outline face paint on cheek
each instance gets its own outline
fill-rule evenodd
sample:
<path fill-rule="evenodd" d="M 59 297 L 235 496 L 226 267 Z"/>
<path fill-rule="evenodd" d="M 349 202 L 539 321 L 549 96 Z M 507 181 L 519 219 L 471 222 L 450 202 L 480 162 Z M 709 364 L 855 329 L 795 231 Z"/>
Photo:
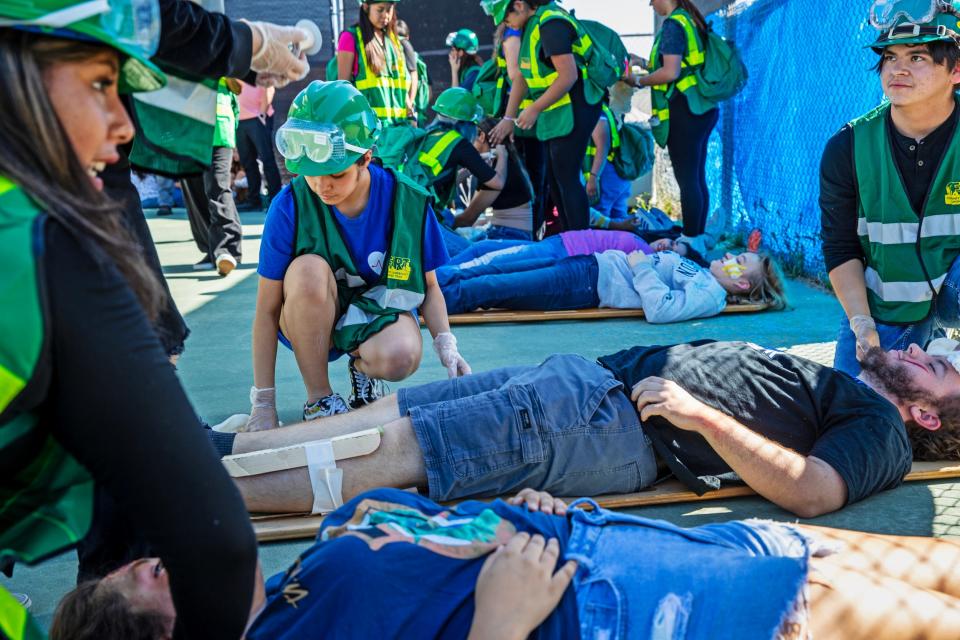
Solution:
<path fill-rule="evenodd" d="M 722 266 L 722 270 L 732 279 L 738 279 L 744 275 L 744 268 L 734 259 L 725 260 Z"/>

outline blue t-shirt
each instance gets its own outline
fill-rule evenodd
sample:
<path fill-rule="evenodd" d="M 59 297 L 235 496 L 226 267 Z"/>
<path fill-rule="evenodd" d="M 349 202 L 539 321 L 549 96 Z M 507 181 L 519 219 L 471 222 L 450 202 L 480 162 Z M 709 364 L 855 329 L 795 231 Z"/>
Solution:
<path fill-rule="evenodd" d="M 395 179 L 393 175 L 375 165 L 370 165 L 370 193 L 367 207 L 358 217 L 348 218 L 332 207 L 334 216 L 342 237 L 361 276 L 371 286 L 378 282 L 393 230 L 392 219 Z M 272 280 L 283 280 L 286 270 L 294 258 L 295 226 L 295 209 L 293 193 L 288 184 L 274 199 L 266 217 L 260 250 L 258 274 Z M 423 269 L 426 274 L 449 261 L 436 217 L 430 208 L 426 217 L 423 252 Z"/>
<path fill-rule="evenodd" d="M 284 573 L 272 577 L 267 584 L 268 603 L 248 634 L 249 640 L 295 638 L 466 638 L 474 615 L 474 592 L 477 578 L 487 555 L 519 530 L 559 539 L 562 559 L 571 530 L 567 518 L 530 512 L 499 500 L 490 503 L 473 501 L 446 508 L 413 493 L 391 489 L 377 489 L 358 496 L 325 518 L 317 542 Z M 579 629 L 575 591 L 569 587 L 557 608 L 530 638 L 555 639 L 574 637 Z"/>

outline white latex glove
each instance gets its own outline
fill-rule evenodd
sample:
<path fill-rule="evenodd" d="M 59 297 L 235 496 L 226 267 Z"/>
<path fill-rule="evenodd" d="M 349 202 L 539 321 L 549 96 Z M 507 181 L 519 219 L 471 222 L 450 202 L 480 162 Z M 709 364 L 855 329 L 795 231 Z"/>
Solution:
<path fill-rule="evenodd" d="M 276 409 L 276 393 L 275 388 L 266 388 L 260 389 L 254 386 L 250 390 L 250 401 L 252 406 L 249 419 L 245 427 L 240 431 L 248 432 L 269 430 L 279 428 L 279 421 Z"/>
<path fill-rule="evenodd" d="M 858 360 L 864 355 L 870 347 L 876 346 L 880 346 L 880 341 L 875 322 L 872 317 L 865 315 L 854 315 L 849 322 L 850 327 L 856 338 L 856 353 Z"/>
<path fill-rule="evenodd" d="M 309 71 L 309 66 L 303 53 L 296 55 L 291 51 L 291 45 L 309 41 L 312 36 L 302 29 L 288 26 L 282 26 L 266 22 L 243 21 L 259 33 L 261 41 L 259 49 L 253 52 L 250 67 L 254 72 L 275 75 L 285 78 L 289 81 L 295 81 L 303 79 Z"/>
<path fill-rule="evenodd" d="M 437 335 L 434 339 L 433 346 L 441 362 L 447 369 L 449 378 L 453 378 L 471 374 L 472 370 L 468 364 L 460 354 L 457 348 L 457 339 L 451 332 L 445 332 Z"/>

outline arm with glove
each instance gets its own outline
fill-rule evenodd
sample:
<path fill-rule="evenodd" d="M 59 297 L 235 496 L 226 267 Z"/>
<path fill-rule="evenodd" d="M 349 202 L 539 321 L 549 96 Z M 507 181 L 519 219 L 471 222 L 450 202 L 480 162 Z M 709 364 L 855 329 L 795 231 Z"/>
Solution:
<path fill-rule="evenodd" d="M 456 338 L 451 332 L 444 298 L 434 270 L 426 273 L 426 289 L 424 302 L 420 308 L 421 313 L 433 339 L 433 347 L 441 362 L 446 368 L 450 378 L 472 374 L 471 368 L 458 351 Z"/>

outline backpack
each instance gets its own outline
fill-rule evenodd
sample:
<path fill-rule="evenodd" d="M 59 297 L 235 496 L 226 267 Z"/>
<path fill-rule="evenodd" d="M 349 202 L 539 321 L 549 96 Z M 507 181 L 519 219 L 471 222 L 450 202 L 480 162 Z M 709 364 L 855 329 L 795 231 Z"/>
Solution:
<path fill-rule="evenodd" d="M 655 155 L 654 150 L 654 139 L 651 130 L 637 123 L 623 123 L 620 129 L 620 148 L 613 161 L 613 165 L 616 172 L 622 179 L 629 181 L 635 180 L 649 172 L 653 167 Z"/>
<path fill-rule="evenodd" d="M 418 113 L 424 114 L 430 105 L 431 97 L 431 88 L 429 75 L 427 65 L 418 52 L 416 55 L 416 65 L 418 77 L 418 83 L 417 92 L 415 98 L 415 106 Z"/>
<path fill-rule="evenodd" d="M 498 115 L 501 105 L 496 104 L 497 90 L 497 86 L 500 75 L 499 69 L 497 63 L 497 57 L 493 56 L 482 65 L 473 86 L 472 91 L 473 95 L 477 98 L 478 104 L 484 109 L 484 113 L 488 116 L 494 116 Z"/>
<path fill-rule="evenodd" d="M 618 33 L 600 22 L 588 20 L 583 20 L 579 22 L 584 31 L 588 34 L 592 42 L 594 50 L 590 60 L 586 60 L 589 70 L 589 80 L 604 91 L 621 79 L 626 70 L 629 54 Z"/>
<path fill-rule="evenodd" d="M 709 101 L 718 103 L 731 98 L 739 93 L 746 84 L 748 77 L 748 71 L 737 51 L 728 41 L 714 32 L 711 24 L 704 46 L 705 62 L 694 72 L 698 82 L 697 88 L 701 96 Z"/>

